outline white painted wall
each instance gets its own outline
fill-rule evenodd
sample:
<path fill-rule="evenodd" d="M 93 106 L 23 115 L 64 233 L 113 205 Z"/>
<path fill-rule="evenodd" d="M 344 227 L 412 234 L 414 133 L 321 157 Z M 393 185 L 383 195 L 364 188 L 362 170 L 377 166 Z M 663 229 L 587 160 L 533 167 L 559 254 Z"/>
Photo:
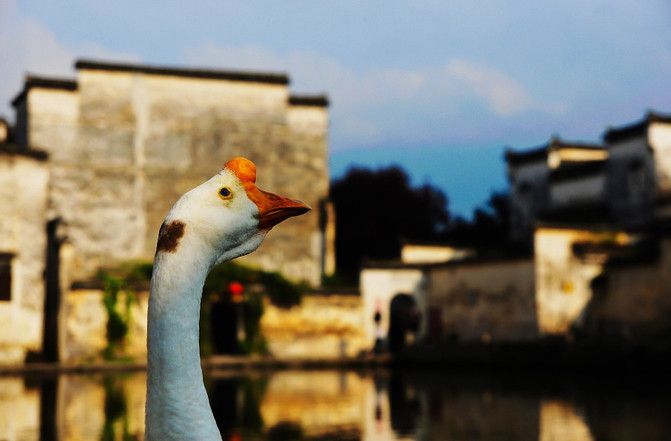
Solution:
<path fill-rule="evenodd" d="M 435 263 L 446 262 L 457 259 L 462 259 L 473 255 L 474 251 L 469 249 L 457 248 L 449 246 L 429 245 L 405 244 L 401 250 L 401 261 L 405 263 Z"/>
<path fill-rule="evenodd" d="M 648 129 L 648 142 L 654 153 L 655 168 L 657 179 L 657 188 L 659 192 L 667 192 L 671 191 L 671 123 L 652 122 Z"/>
<path fill-rule="evenodd" d="M 591 281 L 603 272 L 602 262 L 584 262 L 575 257 L 572 248 L 575 242 L 593 242 L 614 241 L 618 243 L 628 240 L 626 234 L 613 231 L 597 231 L 563 228 L 539 227 L 535 233 L 536 307 L 539 331 L 543 334 L 565 334 L 569 332 L 572 325 L 581 319 L 581 315 L 592 297 Z"/>
<path fill-rule="evenodd" d="M 0 153 L 0 206 L 3 210 L 0 214 L 0 252 L 13 253 L 12 266 L 12 289 L 10 301 L 0 301 L 0 363 L 7 364 L 20 363 L 24 360 L 27 350 L 41 350 L 43 321 L 45 256 L 46 248 L 46 221 L 48 170 L 45 163 L 28 157 Z"/>
<path fill-rule="evenodd" d="M 389 328 L 390 304 L 393 297 L 400 293 L 413 295 L 422 314 L 421 326 L 418 335 L 424 335 L 426 327 L 426 302 L 423 289 L 426 278 L 422 270 L 413 268 L 366 268 L 361 271 L 360 278 L 360 292 L 363 299 L 363 322 L 366 338 L 372 349 L 375 339 L 375 323 L 373 319 L 378 305 L 382 316 L 380 323 L 381 329 L 386 337 Z"/>

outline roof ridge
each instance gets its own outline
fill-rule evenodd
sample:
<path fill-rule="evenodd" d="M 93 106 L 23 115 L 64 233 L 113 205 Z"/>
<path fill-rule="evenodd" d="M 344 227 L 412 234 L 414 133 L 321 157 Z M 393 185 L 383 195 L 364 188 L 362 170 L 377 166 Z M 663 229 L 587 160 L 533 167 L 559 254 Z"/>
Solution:
<path fill-rule="evenodd" d="M 288 74 L 284 72 L 245 71 L 241 70 L 201 68 L 194 67 L 193 68 L 163 65 L 154 65 L 118 62 L 110 62 L 88 59 L 78 59 L 75 63 L 76 70 L 92 70 L 115 71 L 143 73 L 147 74 L 180 76 L 194 78 L 218 79 L 236 81 L 257 82 L 275 84 L 288 85 L 290 81 Z"/>

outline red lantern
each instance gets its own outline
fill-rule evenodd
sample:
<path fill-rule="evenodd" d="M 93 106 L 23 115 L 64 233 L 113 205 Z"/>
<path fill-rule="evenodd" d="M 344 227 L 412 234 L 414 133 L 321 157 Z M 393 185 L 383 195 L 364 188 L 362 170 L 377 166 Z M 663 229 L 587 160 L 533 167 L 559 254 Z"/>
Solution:
<path fill-rule="evenodd" d="M 231 298 L 234 303 L 239 303 L 243 301 L 244 287 L 240 282 L 234 281 L 229 284 L 229 291 L 231 295 Z"/>

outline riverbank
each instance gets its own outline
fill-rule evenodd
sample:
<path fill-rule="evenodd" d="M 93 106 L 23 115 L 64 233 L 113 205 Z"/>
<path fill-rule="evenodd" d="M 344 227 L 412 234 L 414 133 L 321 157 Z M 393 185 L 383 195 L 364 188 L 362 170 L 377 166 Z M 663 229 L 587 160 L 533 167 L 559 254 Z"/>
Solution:
<path fill-rule="evenodd" d="M 394 357 L 392 362 L 395 366 L 430 367 L 439 365 L 450 368 L 460 368 L 490 370 L 509 369 L 518 369 L 530 371 L 547 371 L 560 370 L 577 373 L 584 371 L 652 371 L 667 370 L 671 368 L 671 348 L 665 343 L 642 345 L 610 344 L 587 342 L 571 342 L 561 339 L 548 339 L 540 341 L 507 343 L 476 343 L 468 344 L 458 343 L 436 344 L 424 343 L 408 348 L 402 353 Z"/>
<path fill-rule="evenodd" d="M 361 368 L 385 366 L 391 364 L 391 357 L 386 354 L 367 357 L 328 359 L 279 359 L 271 357 L 247 356 L 214 356 L 202 360 L 203 370 L 238 369 L 302 369 Z M 103 361 L 97 362 L 72 364 L 39 362 L 10 366 L 0 366 L 0 375 L 47 374 L 53 373 L 74 374 L 100 372 L 131 371 L 141 371 L 146 370 L 146 362 L 128 361 Z"/>
<path fill-rule="evenodd" d="M 460 368 L 490 370 L 507 369 L 544 370 L 561 369 L 574 372 L 605 369 L 622 371 L 671 369 L 671 351 L 667 345 L 642 346 L 603 345 L 569 342 L 562 340 L 546 340 L 526 343 L 448 343 L 436 344 L 424 343 L 413 346 L 396 355 L 384 354 L 345 358 L 282 359 L 266 356 L 214 356 L 201 360 L 204 371 L 223 370 L 282 369 L 360 369 L 391 366 L 418 368 L 440 366 L 444 368 Z M 146 371 L 146 361 L 119 360 L 72 364 L 33 362 L 20 365 L 0 366 L 0 376 L 31 374 L 71 374 L 124 371 Z"/>

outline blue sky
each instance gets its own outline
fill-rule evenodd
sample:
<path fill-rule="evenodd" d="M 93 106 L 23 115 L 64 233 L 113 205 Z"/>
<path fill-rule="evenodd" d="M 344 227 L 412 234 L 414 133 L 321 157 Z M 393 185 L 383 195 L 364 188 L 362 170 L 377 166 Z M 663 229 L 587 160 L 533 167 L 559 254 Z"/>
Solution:
<path fill-rule="evenodd" d="M 420 1 L 228 1 L 150 2 L 121 0 L 116 2 L 0 0 L 0 112 L 11 117 L 8 101 L 19 90 L 24 72 L 71 76 L 73 58 L 92 57 L 106 60 L 243 69 L 281 70 L 290 73 L 295 92 L 327 92 L 331 98 L 331 174 L 339 176 L 352 164 L 381 166 L 393 163 L 406 167 L 416 183 L 431 182 L 446 190 L 452 211 L 466 215 L 494 189 L 504 189 L 506 184 L 502 154 L 503 146 L 526 147 L 540 144 L 556 133 L 568 139 L 597 140 L 606 126 L 634 122 L 648 109 L 671 111 L 671 4 L 664 0 L 618 1 Z"/>

